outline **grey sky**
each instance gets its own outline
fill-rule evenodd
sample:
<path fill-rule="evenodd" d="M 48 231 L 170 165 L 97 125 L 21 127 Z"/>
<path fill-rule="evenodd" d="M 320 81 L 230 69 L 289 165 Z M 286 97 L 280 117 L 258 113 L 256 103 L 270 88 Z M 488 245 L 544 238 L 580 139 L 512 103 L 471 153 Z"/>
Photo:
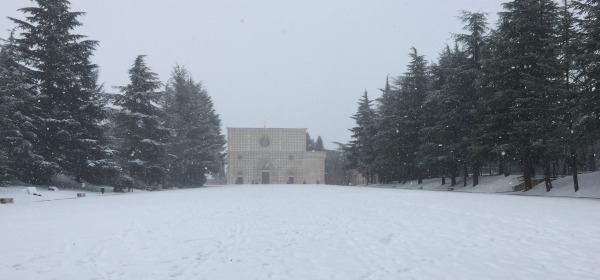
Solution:
<path fill-rule="evenodd" d="M 327 148 L 334 148 L 333 141 L 348 143 L 353 120 L 349 117 L 357 110 L 356 103 L 366 88 L 372 100 L 379 97 L 387 75 L 394 77 L 403 73 L 408 62 L 409 47 L 414 46 L 431 61 L 437 59 L 438 53 L 447 44 L 452 44 L 451 33 L 461 33 L 462 23 L 456 18 L 459 10 L 490 12 L 490 27 L 494 25 L 503 0 L 402 0 L 390 1 L 374 0 L 354 1 L 348 0 L 306 1 L 270 0 L 249 1 L 233 0 L 175 0 L 165 1 L 143 0 L 71 0 L 73 10 L 88 13 L 79 20 L 85 25 L 76 31 L 100 42 L 94 60 L 101 68 L 101 80 L 109 92 L 115 91 L 112 86 L 126 85 L 129 81 L 127 71 L 138 54 L 148 55 L 147 62 L 165 83 L 175 63 L 186 66 L 196 81 L 201 81 L 212 97 L 224 127 L 262 127 L 266 121 L 268 127 L 294 127 L 307 128 L 313 137 L 322 136 Z M 30 0 L 2 0 L 0 4 L 0 37 L 5 39 L 12 25 L 5 16 L 24 18 L 16 9 L 34 5 Z"/>

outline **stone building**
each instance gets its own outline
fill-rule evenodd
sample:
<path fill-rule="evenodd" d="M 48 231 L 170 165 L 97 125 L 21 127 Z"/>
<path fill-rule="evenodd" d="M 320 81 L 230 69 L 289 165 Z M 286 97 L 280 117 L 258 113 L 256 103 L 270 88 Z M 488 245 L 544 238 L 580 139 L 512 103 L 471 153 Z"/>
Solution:
<path fill-rule="evenodd" d="M 306 129 L 294 128 L 227 128 L 228 146 L 227 151 L 228 159 L 227 184 L 234 184 L 316 184 L 323 184 L 325 180 L 325 152 L 306 151 Z"/>

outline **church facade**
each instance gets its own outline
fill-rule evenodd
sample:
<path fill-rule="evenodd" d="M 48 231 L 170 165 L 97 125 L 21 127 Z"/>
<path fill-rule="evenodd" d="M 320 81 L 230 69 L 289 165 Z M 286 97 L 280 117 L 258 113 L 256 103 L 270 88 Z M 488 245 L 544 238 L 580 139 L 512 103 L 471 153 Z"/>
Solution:
<path fill-rule="evenodd" d="M 325 180 L 325 152 L 313 151 L 306 151 L 306 129 L 300 128 L 227 128 L 228 147 L 227 152 L 228 157 L 227 166 L 227 184 L 323 184 Z"/>

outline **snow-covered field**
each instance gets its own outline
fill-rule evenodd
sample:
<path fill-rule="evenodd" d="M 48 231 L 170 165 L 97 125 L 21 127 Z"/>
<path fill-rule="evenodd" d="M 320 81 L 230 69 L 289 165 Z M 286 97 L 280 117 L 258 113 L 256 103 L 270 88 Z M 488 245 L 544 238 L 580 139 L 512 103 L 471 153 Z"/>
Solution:
<path fill-rule="evenodd" d="M 98 196 L 40 202 L 24 202 L 0 206 L 0 279 L 351 279 L 600 279 L 600 201 L 595 199 L 558 198 L 403 190 L 378 188 L 313 185 L 250 185 L 242 186 L 208 187 L 197 189 Z"/>

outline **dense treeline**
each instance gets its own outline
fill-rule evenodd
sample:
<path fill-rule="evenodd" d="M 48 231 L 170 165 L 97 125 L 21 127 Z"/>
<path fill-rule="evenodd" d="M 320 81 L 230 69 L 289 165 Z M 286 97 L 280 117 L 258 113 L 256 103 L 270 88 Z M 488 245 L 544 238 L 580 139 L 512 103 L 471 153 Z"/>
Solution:
<path fill-rule="evenodd" d="M 589 170 L 595 170 L 595 148 L 600 136 L 600 0 L 562 0 L 560 4 L 552 0 L 514 0 L 503 4 L 495 30 L 488 26 L 485 13 L 460 12 L 460 18 L 464 24 L 464 34 L 455 34 L 455 46 L 446 46 L 441 52 L 437 62 L 429 63 L 413 47 L 410 53 L 410 62 L 405 73 L 391 82 L 387 80 L 380 98 L 373 104 L 365 91 L 354 116 L 357 126 L 351 129 L 352 141 L 341 148 L 353 167 L 358 168 L 371 183 L 377 178 L 382 182 L 401 181 L 434 177 L 449 178 L 453 186 L 460 173 L 465 177 L 463 181 L 467 185 L 466 175 L 472 174 L 472 184 L 477 186 L 482 165 L 496 163 L 500 173 L 507 173 L 509 164 L 517 164 L 523 173 L 525 190 L 533 187 L 532 179 L 540 169 L 548 192 L 552 187 L 551 180 L 562 163 L 562 173 L 572 173 L 576 192 L 578 188 L 577 174 L 583 165 Z"/>
<path fill-rule="evenodd" d="M 136 186 L 199 185 L 205 183 L 207 173 L 220 171 L 223 164 L 224 137 L 220 131 L 220 119 L 214 110 L 211 98 L 200 83 L 195 82 L 184 67 L 176 66 L 165 88 L 145 62 L 143 56 L 138 56 L 129 72 L 130 84 L 118 88 L 119 94 L 107 94 L 98 82 L 98 66 L 90 61 L 98 42 L 71 32 L 81 24 L 78 19 L 85 13 L 70 11 L 68 0 L 36 1 L 38 6 L 19 9 L 26 15 L 25 20 L 10 18 L 17 26 L 9 38 L 2 42 L 0 55 L 0 181 L 15 180 L 27 183 L 42 184 L 50 182 L 55 175 L 64 174 L 78 181 L 113 185 L 117 191 Z"/>

